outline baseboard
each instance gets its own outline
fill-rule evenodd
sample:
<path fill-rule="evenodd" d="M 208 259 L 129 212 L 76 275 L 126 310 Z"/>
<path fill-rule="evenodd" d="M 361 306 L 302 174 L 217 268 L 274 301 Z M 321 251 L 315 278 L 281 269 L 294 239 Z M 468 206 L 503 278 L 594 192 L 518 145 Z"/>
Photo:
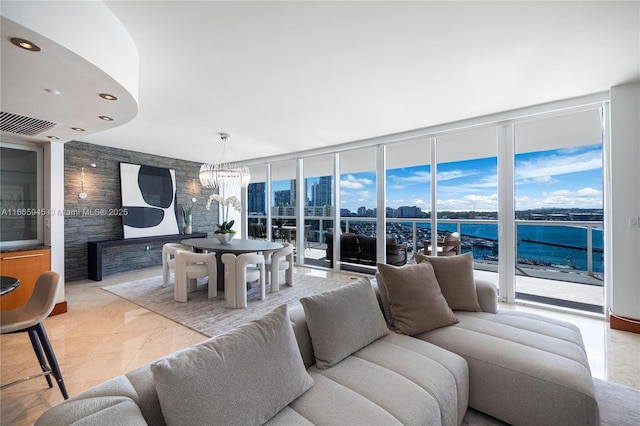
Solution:
<path fill-rule="evenodd" d="M 640 320 L 634 319 L 618 316 L 609 311 L 609 316 L 610 328 L 613 329 L 631 332 L 633 333 L 640 334 Z"/>
<path fill-rule="evenodd" d="M 58 303 L 55 305 L 53 310 L 49 316 L 60 315 L 58 314 L 66 313 L 67 311 L 67 301 L 63 301 L 63 302 Z"/>

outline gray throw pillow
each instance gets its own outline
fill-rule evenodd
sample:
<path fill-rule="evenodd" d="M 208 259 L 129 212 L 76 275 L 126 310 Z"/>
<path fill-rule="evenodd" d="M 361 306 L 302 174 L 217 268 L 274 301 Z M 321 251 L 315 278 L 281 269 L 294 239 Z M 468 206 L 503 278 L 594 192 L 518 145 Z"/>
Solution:
<path fill-rule="evenodd" d="M 376 283 L 378 287 L 379 298 L 380 298 L 379 304 L 381 305 L 385 319 L 388 325 L 391 330 L 395 330 L 395 326 L 393 321 L 393 317 L 391 313 L 389 304 L 388 295 L 387 289 L 382 276 L 378 270 L 375 275 L 376 279 Z"/>
<path fill-rule="evenodd" d="M 419 253 L 415 253 L 415 259 L 417 263 L 428 262 L 432 265 L 440 288 L 451 309 L 455 310 L 476 312 L 481 310 L 478 300 L 474 276 L 473 265 L 473 254 L 471 252 L 460 255 L 454 256 L 426 256 Z"/>
<path fill-rule="evenodd" d="M 303 298 L 300 301 L 304 309 L 316 361 L 316 366 L 320 369 L 326 369 L 336 364 L 345 358 L 379 338 L 389 333 L 381 310 L 371 284 L 367 278 L 361 278 L 358 282 L 346 285 L 342 288 L 317 295 Z"/>
<path fill-rule="evenodd" d="M 166 357 L 152 364 L 151 368 L 162 412 L 167 425 L 208 424 L 226 424 L 256 425 L 265 423 L 282 409 L 310 388 L 315 383 L 304 367 L 289 318 L 286 305 L 282 305 L 259 319 L 243 325 L 232 331 Z"/>
<path fill-rule="evenodd" d="M 422 333 L 458 322 L 442 294 L 430 263 L 410 264 L 399 267 L 378 263 L 378 270 L 383 279 L 387 292 L 388 301 L 396 332 L 413 336 Z"/>

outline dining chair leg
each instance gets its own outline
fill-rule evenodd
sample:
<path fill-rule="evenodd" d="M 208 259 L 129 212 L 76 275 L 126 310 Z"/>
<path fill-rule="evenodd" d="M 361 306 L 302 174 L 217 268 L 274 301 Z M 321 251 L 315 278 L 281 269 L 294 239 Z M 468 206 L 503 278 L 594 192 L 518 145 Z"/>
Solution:
<path fill-rule="evenodd" d="M 27 333 L 31 342 L 33 348 L 36 356 L 49 386 L 49 388 L 53 388 L 53 384 L 50 375 L 51 371 L 48 367 L 40 344 L 38 338 L 36 331 L 31 329 Z"/>
<path fill-rule="evenodd" d="M 40 323 L 35 326 L 35 328 L 44 352 L 48 361 L 52 374 L 56 380 L 62 394 L 65 400 L 69 398 L 56 357 L 54 353 L 44 327 L 42 323 Z"/>

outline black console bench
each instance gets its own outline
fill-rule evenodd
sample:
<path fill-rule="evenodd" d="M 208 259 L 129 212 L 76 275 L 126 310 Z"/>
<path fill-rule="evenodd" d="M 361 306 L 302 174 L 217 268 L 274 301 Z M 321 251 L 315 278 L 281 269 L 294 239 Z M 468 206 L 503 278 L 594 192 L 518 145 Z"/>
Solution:
<path fill-rule="evenodd" d="M 102 280 L 102 262 L 103 250 L 107 247 L 127 245 L 152 243 L 157 242 L 167 243 L 172 242 L 178 242 L 187 238 L 207 238 L 207 233 L 196 232 L 191 234 L 177 234 L 157 236 L 123 239 L 96 241 L 88 241 L 88 278 L 97 282 Z"/>

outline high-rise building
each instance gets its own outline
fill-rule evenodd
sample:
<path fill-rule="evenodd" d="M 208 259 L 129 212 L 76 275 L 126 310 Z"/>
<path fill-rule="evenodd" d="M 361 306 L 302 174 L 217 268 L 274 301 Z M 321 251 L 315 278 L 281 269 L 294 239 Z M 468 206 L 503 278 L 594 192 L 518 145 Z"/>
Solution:
<path fill-rule="evenodd" d="M 324 205 L 332 206 L 332 176 L 320 176 L 318 182 L 313 184 L 312 189 L 312 198 L 311 205 L 314 206 L 326 206 Z"/>
<path fill-rule="evenodd" d="M 397 210 L 397 216 L 401 218 L 417 218 L 421 217 L 422 210 L 419 207 L 415 206 L 400 206 Z"/>
<path fill-rule="evenodd" d="M 279 191 L 274 191 L 274 195 L 275 207 L 281 206 L 281 205 L 286 207 L 291 205 L 291 191 L 289 190 L 277 190 Z"/>
<path fill-rule="evenodd" d="M 266 214 L 266 182 L 259 182 L 257 183 L 253 183 L 248 185 L 247 189 L 248 193 L 247 206 L 248 204 L 248 214 L 253 214 L 262 215 Z"/>

